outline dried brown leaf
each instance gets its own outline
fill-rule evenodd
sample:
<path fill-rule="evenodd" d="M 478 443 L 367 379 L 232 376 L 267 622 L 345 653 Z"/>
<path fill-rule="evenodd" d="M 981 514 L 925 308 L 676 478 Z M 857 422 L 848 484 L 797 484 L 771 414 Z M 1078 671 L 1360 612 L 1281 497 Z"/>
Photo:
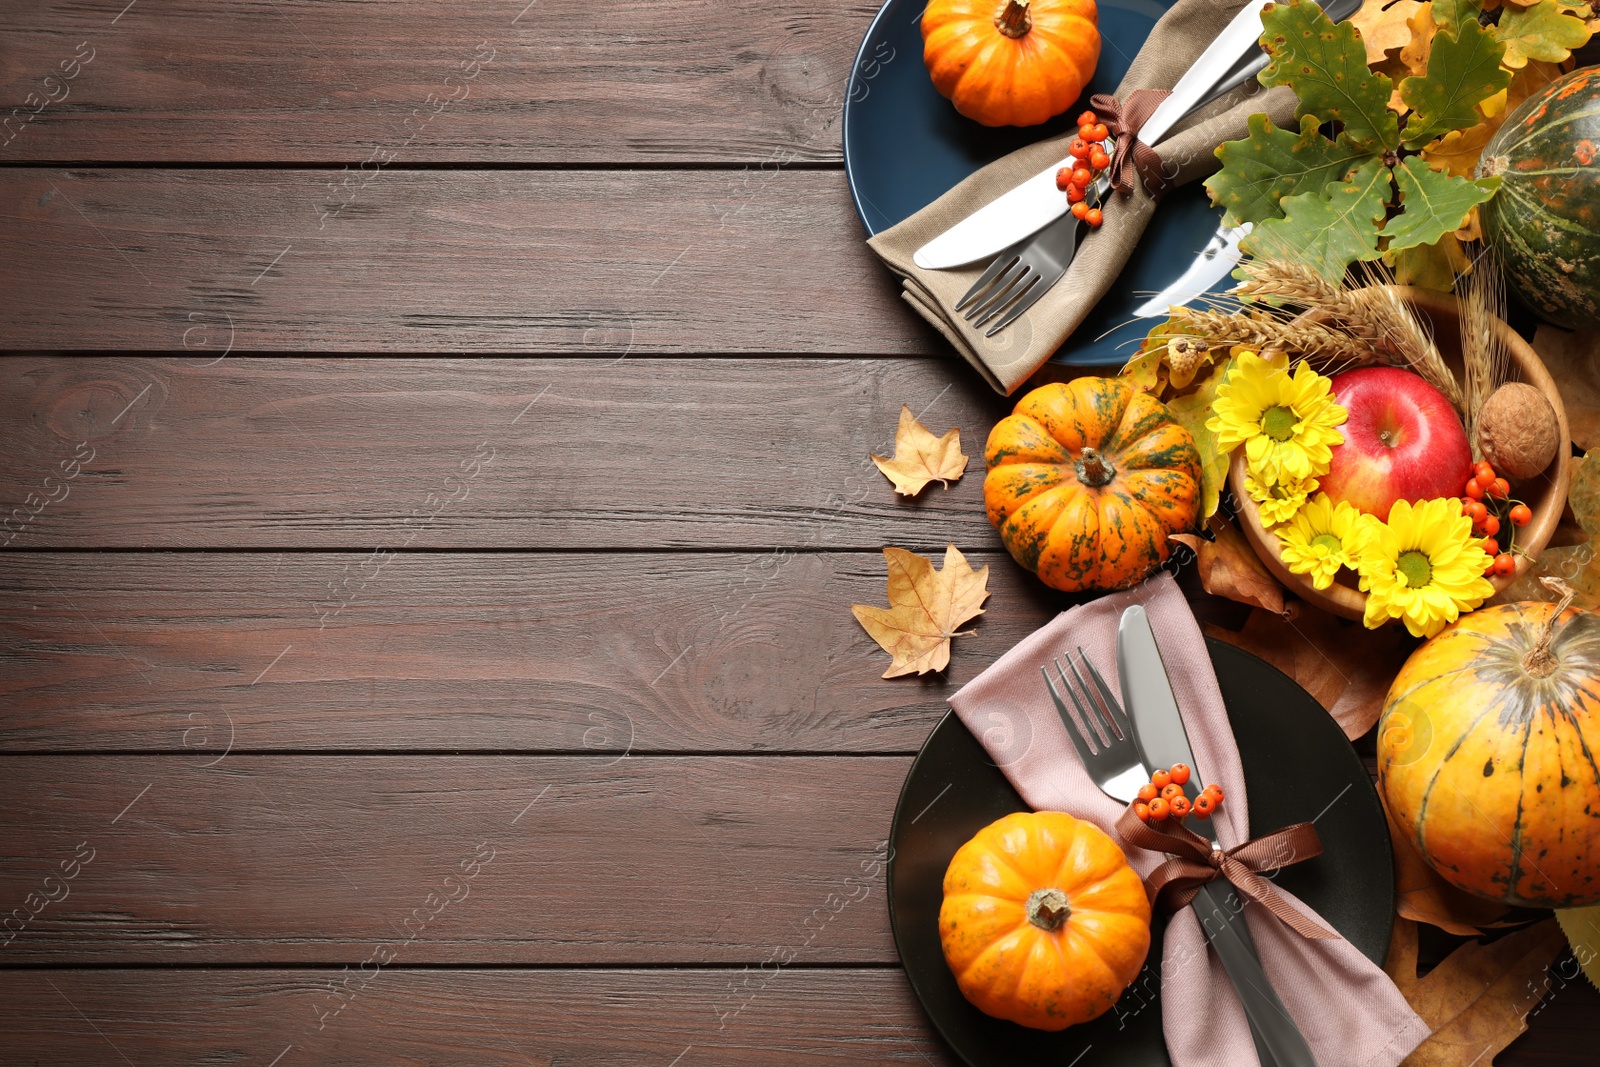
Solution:
<path fill-rule="evenodd" d="M 1556 917 L 1564 932 L 1577 962 L 1592 985 L 1600 989 L 1600 905 L 1591 907 L 1557 910 Z"/>
<path fill-rule="evenodd" d="M 950 638 L 959 635 L 958 626 L 984 612 L 980 605 L 990 595 L 986 589 L 989 567 L 974 572 L 961 552 L 949 544 L 942 569 L 936 570 L 931 560 L 895 546 L 885 548 L 889 609 L 853 604 L 852 612 L 866 631 L 893 659 L 883 678 L 942 670 L 948 665 Z"/>
<path fill-rule="evenodd" d="M 1385 808 L 1394 853 L 1397 913 L 1403 919 L 1427 923 L 1460 936 L 1478 936 L 1483 930 L 1498 927 L 1510 910 L 1509 906 L 1471 895 L 1447 883 L 1425 862 L 1407 834 L 1397 825 Z"/>
<path fill-rule="evenodd" d="M 937 480 L 947 489 L 950 481 L 960 479 L 970 459 L 961 452 L 959 428 L 953 428 L 940 437 L 936 437 L 914 417 L 908 406 L 903 405 L 895 438 L 895 453 L 892 459 L 875 455 L 871 457 L 880 470 L 891 480 L 897 493 L 910 496 L 918 494 L 929 482 Z"/>
<path fill-rule="evenodd" d="M 1325 708 L 1352 740 L 1368 732 L 1376 722 L 1391 683 L 1415 643 L 1400 628 L 1388 627 L 1370 631 L 1353 621 L 1341 619 L 1301 601 L 1291 601 L 1282 616 L 1260 610 L 1252 611 L 1242 630 L 1235 632 L 1209 627 L 1206 633 L 1258 655 L 1295 680 Z"/>
<path fill-rule="evenodd" d="M 1526 1014 L 1540 1000 L 1542 975 L 1567 944 L 1556 921 L 1549 919 L 1486 944 L 1471 942 L 1461 946 L 1424 977 L 1417 977 L 1417 930 L 1414 922 L 1398 919 L 1385 968 L 1412 1007 L 1435 1032 L 1404 1061 L 1400 1067 L 1460 1067 L 1467 1064 L 1487 1064 L 1527 1028 Z"/>
<path fill-rule="evenodd" d="M 1214 518 L 1211 528 L 1216 537 L 1216 541 L 1208 541 L 1197 535 L 1183 534 L 1171 535 L 1171 539 L 1187 545 L 1198 556 L 1197 571 L 1204 589 L 1212 594 L 1279 613 L 1284 609 L 1284 590 L 1266 569 L 1243 536 L 1233 524 Z"/>
<path fill-rule="evenodd" d="M 1570 331 L 1548 325 L 1539 325 L 1532 342 L 1554 379 L 1559 382 L 1573 442 L 1586 451 L 1600 444 L 1600 331 Z"/>

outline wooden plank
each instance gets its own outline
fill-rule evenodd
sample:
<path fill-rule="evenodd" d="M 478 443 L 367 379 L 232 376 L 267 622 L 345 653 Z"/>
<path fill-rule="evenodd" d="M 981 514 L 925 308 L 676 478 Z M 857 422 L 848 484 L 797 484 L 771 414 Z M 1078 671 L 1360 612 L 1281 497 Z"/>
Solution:
<path fill-rule="evenodd" d="M 13 118 L 0 132 L 0 160 L 264 162 L 396 162 L 612 163 L 814 161 L 840 159 L 840 116 L 854 55 L 879 4 L 873 0 L 836 0 L 802 9 L 751 0 L 616 0 L 583 6 L 507 0 L 390 0 L 377 18 L 367 5 L 305 0 L 212 0 L 141 0 L 118 16 L 121 5 L 9 4 L 0 10 L 0 31 L 9 52 L 0 79 L 0 115 Z M 920 54 L 888 58 L 920 65 Z"/>
<path fill-rule="evenodd" d="M 121 349 L 185 352 L 198 362 L 231 351 L 420 352 L 577 352 L 613 358 L 656 352 L 948 353 L 948 346 L 902 304 L 895 280 L 866 249 L 842 173 L 831 171 L 386 171 L 360 179 L 340 214 L 327 214 L 329 172 L 300 170 L 74 170 L 19 168 L 0 171 L 0 323 L 0 346 L 15 349 Z"/>
<path fill-rule="evenodd" d="M 123 750 L 212 755 L 255 750 L 634 751 L 917 751 L 953 692 L 1059 609 L 1059 602 L 1000 553 L 973 553 L 974 566 L 991 565 L 991 606 L 953 646 L 950 669 L 921 679 L 882 680 L 888 660 L 849 614 L 851 603 L 884 603 L 885 573 L 881 555 L 862 553 L 479 555 L 406 554 L 384 563 L 359 554 L 13 554 L 0 555 L 0 601 L 12 606 L 0 620 L 0 748 L 6 751 Z"/>
<path fill-rule="evenodd" d="M 301 1067 L 316 1063 L 405 1065 L 470 1063 L 482 1067 L 549 1067 L 561 1064 L 649 1064 L 664 1067 L 797 1067 L 821 1061 L 955 1067 L 959 1062 L 933 1033 L 899 969 L 810 970 L 792 966 L 759 970 L 466 971 L 381 969 L 371 974 L 300 970 L 102 971 L 0 972 L 0 1027 L 7 1033 L 8 1061 L 50 1067 L 121 1063 L 231 1063 Z M 326 987 L 348 981 L 348 993 L 336 996 Z"/>
<path fill-rule="evenodd" d="M 181 757 L 7 756 L 0 766 L 0 835 L 6 854 L 0 869 L 0 897 L 25 910 L 11 913 L 7 963 L 349 963 L 387 945 L 395 963 L 641 964 L 759 964 L 777 946 L 790 946 L 801 963 L 894 963 L 883 893 L 883 862 L 890 819 L 910 759 L 902 757 L 280 757 L 233 754 L 220 761 Z"/>
<path fill-rule="evenodd" d="M 1007 406 L 963 366 L 947 360 L 584 360 L 407 360 L 227 359 L 197 366 L 182 359 L 18 357 L 0 360 L 0 486 L 12 547 L 355 548 L 607 548 L 877 549 L 886 543 L 980 548 L 995 542 L 982 506 L 982 443 Z M 940 430 L 959 425 L 974 463 L 948 491 L 934 484 L 916 499 L 898 498 L 869 455 L 889 453 L 902 402 Z"/>

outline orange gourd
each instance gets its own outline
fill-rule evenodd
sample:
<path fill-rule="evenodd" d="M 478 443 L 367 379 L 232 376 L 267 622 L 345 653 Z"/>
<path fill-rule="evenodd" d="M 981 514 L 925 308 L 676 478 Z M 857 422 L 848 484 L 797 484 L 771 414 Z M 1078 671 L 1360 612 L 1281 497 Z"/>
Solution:
<path fill-rule="evenodd" d="M 1483 608 L 1465 616 L 1412 653 L 1391 687 L 1379 727 L 1378 756 L 1379 786 L 1391 814 L 1425 859 L 1446 880 L 1470 893 L 1520 906 L 1566 909 L 1600 902 L 1600 614 L 1531 601 Z"/>
<path fill-rule="evenodd" d="M 1168 534 L 1189 530 L 1197 520 L 1201 496 L 1200 458 L 1192 437 L 1161 402 L 1115 378 L 1086 377 L 1036 388 L 1021 399 L 1013 413 L 996 424 L 987 441 L 984 491 L 987 513 L 1013 557 L 1053 588 L 1068 591 L 1124 588 L 1141 580 L 1169 556 Z"/>
<path fill-rule="evenodd" d="M 939 925 L 944 955 L 964 996 L 986 1014 L 1037 1029 L 1055 1031 L 1096 1018 L 1108 1010 L 1141 969 L 1149 948 L 1151 911 L 1142 881 L 1113 840 L 1096 826 L 1061 812 L 1013 813 L 989 825 L 959 849 L 947 869 Z"/>
<path fill-rule="evenodd" d="M 937 90 L 952 102 L 959 113 L 986 126 L 1027 126 L 1041 123 L 1073 106 L 1093 74 L 1101 51 L 1095 0 L 997 0 L 931 0 L 921 18 L 925 62 Z"/>

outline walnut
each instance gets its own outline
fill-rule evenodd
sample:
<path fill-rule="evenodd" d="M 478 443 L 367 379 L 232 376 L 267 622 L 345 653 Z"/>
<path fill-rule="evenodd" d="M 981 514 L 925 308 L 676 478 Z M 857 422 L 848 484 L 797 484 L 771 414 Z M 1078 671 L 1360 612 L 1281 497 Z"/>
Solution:
<path fill-rule="evenodd" d="M 1555 412 L 1541 391 L 1527 383 L 1511 382 L 1498 387 L 1482 405 L 1477 417 L 1476 436 L 1480 453 L 1499 475 L 1513 481 L 1529 479 L 1541 473 L 1549 464 L 1562 444 Z"/>

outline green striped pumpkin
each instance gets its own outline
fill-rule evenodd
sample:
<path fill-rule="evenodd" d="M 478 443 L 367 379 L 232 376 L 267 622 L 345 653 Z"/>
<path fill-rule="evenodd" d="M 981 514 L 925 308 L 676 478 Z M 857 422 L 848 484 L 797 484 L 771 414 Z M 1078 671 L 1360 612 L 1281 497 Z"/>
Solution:
<path fill-rule="evenodd" d="M 1484 234 L 1497 253 L 1510 288 L 1545 320 L 1571 328 L 1600 327 L 1600 67 L 1586 67 L 1554 81 L 1514 109 L 1487 146 L 1478 166 L 1479 175 L 1502 177 L 1500 192 L 1481 209 Z"/>

